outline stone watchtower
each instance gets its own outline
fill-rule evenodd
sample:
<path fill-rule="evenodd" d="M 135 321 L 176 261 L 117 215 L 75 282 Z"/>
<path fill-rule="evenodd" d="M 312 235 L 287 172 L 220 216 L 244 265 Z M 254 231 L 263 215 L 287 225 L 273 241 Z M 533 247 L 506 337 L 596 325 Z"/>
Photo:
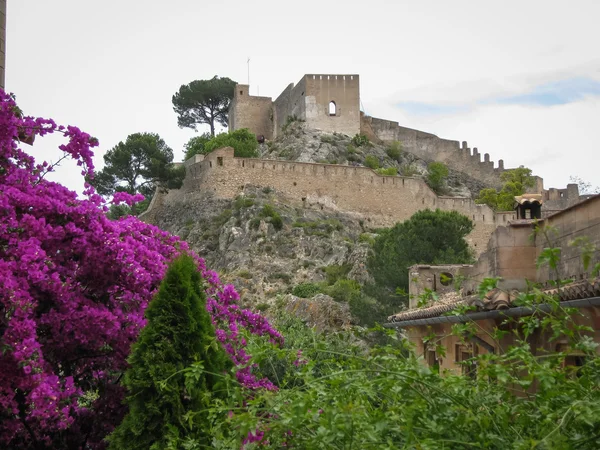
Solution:
<path fill-rule="evenodd" d="M 309 128 L 330 132 L 344 133 L 351 136 L 360 132 L 360 96 L 358 75 L 311 75 L 303 77 L 296 85 L 290 84 L 273 103 L 271 97 L 257 97 L 248 95 L 248 85 L 237 85 L 229 111 L 229 125 L 231 130 L 246 128 L 258 135 L 262 135 L 269 139 L 277 137 L 290 116 L 306 122 Z"/>

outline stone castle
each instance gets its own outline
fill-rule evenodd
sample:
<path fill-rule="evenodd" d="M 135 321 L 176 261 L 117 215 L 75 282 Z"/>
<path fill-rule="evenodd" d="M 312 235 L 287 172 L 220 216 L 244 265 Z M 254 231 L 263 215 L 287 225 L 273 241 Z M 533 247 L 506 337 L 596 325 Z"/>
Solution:
<path fill-rule="evenodd" d="M 206 155 L 196 155 L 185 162 L 186 176 L 182 188 L 164 193 L 157 192 L 144 218 L 151 221 L 162 203 L 184 202 L 191 197 L 207 195 L 219 198 L 232 199 L 243 194 L 246 185 L 273 188 L 291 204 L 299 207 L 338 210 L 354 214 L 374 227 L 389 226 L 409 218 L 417 211 L 428 208 L 457 211 L 472 219 L 476 227 L 468 239 L 477 255 L 484 250 L 491 234 L 499 226 L 518 219 L 516 211 L 496 212 L 485 205 L 478 205 L 470 198 L 437 196 L 421 178 L 393 176 L 383 176 L 366 167 L 277 160 L 266 160 L 234 157 L 232 148 L 223 148 Z M 298 84 L 288 86 L 273 103 L 270 97 L 250 96 L 248 85 L 237 85 L 229 113 L 230 130 L 247 128 L 254 133 L 272 139 L 280 135 L 288 117 L 304 120 L 307 128 L 350 135 L 365 134 L 373 141 L 381 143 L 400 141 L 404 149 L 426 160 L 443 162 L 448 166 L 488 185 L 500 187 L 500 174 L 505 170 L 501 159 L 496 168 L 486 153 L 482 162 L 477 149 L 470 150 L 466 144 L 439 138 L 435 135 L 399 126 L 398 123 L 366 116 L 360 111 L 359 75 L 305 75 Z M 535 190 L 543 204 L 545 216 L 581 201 L 576 184 L 570 185 L 565 189 L 544 189 L 542 179 L 538 178 Z"/>
<path fill-rule="evenodd" d="M 277 138 L 282 132 L 282 128 L 291 117 L 305 121 L 307 128 L 319 130 L 328 133 L 336 132 L 352 136 L 358 133 L 366 135 L 372 142 L 383 143 L 397 141 L 401 143 L 403 149 L 427 161 L 436 161 L 443 162 L 450 168 L 463 173 L 490 186 L 500 188 L 502 184 L 500 175 L 505 169 L 503 160 L 499 159 L 496 168 L 488 153 L 483 154 L 483 162 L 478 148 L 469 148 L 466 141 L 461 142 L 439 138 L 433 134 L 400 126 L 397 122 L 371 117 L 360 111 L 360 92 L 359 75 L 306 74 L 296 85 L 291 84 L 273 101 L 271 97 L 249 96 L 249 85 L 237 84 L 229 111 L 229 126 L 231 130 L 245 128 L 268 139 Z M 558 211 L 578 202 L 579 195 L 574 184 L 565 189 L 544 189 L 543 180 L 536 176 L 535 193 L 543 194 L 547 211 Z"/>

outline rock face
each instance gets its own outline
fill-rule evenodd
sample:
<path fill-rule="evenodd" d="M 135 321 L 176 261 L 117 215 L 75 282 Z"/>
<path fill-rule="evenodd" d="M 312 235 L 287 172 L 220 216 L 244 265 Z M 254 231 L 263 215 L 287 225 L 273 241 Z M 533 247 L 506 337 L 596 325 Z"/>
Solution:
<path fill-rule="evenodd" d="M 273 304 L 278 294 L 285 295 L 296 284 L 307 282 L 319 282 L 325 279 L 325 267 L 333 265 L 347 265 L 351 267 L 349 277 L 363 283 L 369 280 L 366 264 L 369 248 L 367 231 L 359 220 L 348 214 L 310 209 L 294 208 L 282 202 L 276 193 L 265 189 L 246 187 L 243 195 L 233 201 L 221 200 L 209 197 L 197 198 L 176 204 L 162 205 L 156 225 L 185 239 L 195 251 L 206 259 L 210 267 L 220 272 L 223 279 L 235 285 L 244 301 L 255 306 L 259 304 Z"/>
<path fill-rule="evenodd" d="M 343 329 L 350 327 L 352 320 L 348 303 L 337 302 L 330 297 L 324 294 L 319 294 L 310 299 L 300 298 L 290 294 L 285 297 L 285 310 L 286 312 L 299 318 L 309 327 L 315 327 L 317 331 L 322 332 L 333 331 Z"/>

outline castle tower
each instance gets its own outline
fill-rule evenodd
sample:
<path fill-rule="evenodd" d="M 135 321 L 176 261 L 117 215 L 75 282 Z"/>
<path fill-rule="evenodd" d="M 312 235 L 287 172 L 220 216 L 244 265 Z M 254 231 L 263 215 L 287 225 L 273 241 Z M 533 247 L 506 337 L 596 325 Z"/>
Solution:
<path fill-rule="evenodd" d="M 273 103 L 270 97 L 249 96 L 249 86 L 240 84 L 236 86 L 233 99 L 229 109 L 229 130 L 247 128 L 257 135 L 263 135 L 266 139 L 271 139 L 281 133 L 283 127 L 291 117 L 304 121 L 308 128 L 315 129 L 330 133 L 337 132 L 352 136 L 360 132 L 360 92 L 358 75 L 308 75 L 304 76 L 296 85 L 290 84 Z"/>

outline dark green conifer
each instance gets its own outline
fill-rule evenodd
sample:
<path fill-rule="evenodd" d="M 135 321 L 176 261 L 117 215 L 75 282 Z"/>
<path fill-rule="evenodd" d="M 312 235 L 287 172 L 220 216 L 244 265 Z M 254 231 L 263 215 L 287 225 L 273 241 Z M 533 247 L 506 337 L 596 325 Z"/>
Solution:
<path fill-rule="evenodd" d="M 111 449 L 144 449 L 183 448 L 184 443 L 194 442 L 200 448 L 212 448 L 208 408 L 217 398 L 226 398 L 227 384 L 223 376 L 231 366 L 231 361 L 215 338 L 215 331 L 206 308 L 206 298 L 202 285 L 202 279 L 192 258 L 188 256 L 181 256 L 171 264 L 157 293 L 146 310 L 147 325 L 141 332 L 129 358 L 130 367 L 124 376 L 124 384 L 128 391 L 126 402 L 130 409 L 123 421 L 108 438 Z"/>

